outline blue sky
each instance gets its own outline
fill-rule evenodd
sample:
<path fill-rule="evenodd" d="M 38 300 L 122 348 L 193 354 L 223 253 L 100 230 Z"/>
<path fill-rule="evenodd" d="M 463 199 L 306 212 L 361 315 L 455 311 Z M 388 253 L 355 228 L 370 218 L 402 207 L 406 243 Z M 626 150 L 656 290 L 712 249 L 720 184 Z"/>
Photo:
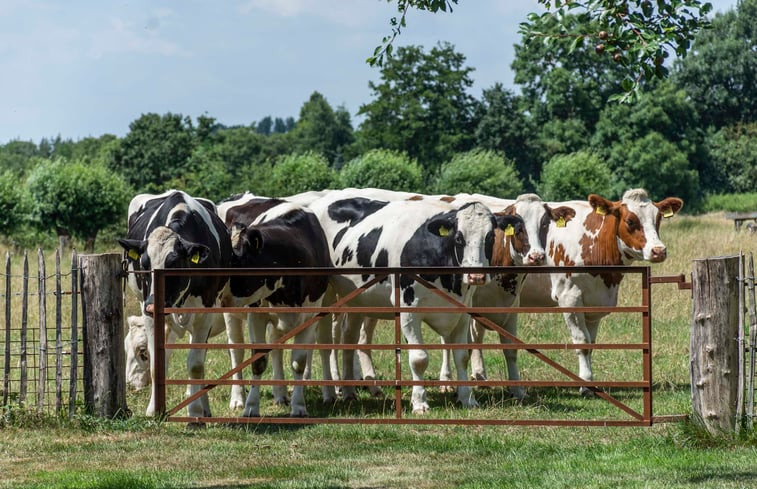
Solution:
<path fill-rule="evenodd" d="M 314 90 L 321 92 L 333 106 L 344 105 L 353 117 L 361 105 L 370 101 L 369 80 L 379 80 L 379 69 L 370 67 L 364 62 L 389 29 L 389 18 L 396 15 L 396 6 L 381 0 L 105 0 L 0 0 L 0 145 L 13 139 L 38 141 L 45 137 L 81 138 L 109 133 L 122 137 L 128 132 L 128 124 L 144 113 L 180 113 L 187 116 L 209 115 L 226 125 L 248 124 L 265 116 L 297 118 L 300 108 Z M 441 40 L 450 42 L 467 57 L 467 65 L 475 68 L 473 95 L 479 98 L 482 90 L 498 82 L 512 87 L 513 44 L 519 42 L 518 26 L 530 11 L 541 11 L 536 0 L 461 0 L 453 14 L 409 13 L 408 26 L 396 44 L 418 44 L 429 48 Z M 712 0 L 717 12 L 734 6 L 737 0 Z"/>

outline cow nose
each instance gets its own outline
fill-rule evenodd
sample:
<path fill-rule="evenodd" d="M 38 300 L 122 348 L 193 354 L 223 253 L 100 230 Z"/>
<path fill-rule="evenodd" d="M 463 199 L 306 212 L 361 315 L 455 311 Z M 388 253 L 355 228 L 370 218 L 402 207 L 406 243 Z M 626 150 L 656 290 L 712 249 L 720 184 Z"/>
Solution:
<path fill-rule="evenodd" d="M 652 255 L 651 260 L 653 262 L 661 262 L 665 260 L 667 255 L 666 247 L 662 246 L 657 247 L 653 247 L 651 251 Z"/>
<path fill-rule="evenodd" d="M 545 257 L 544 253 L 540 251 L 532 251 L 528 256 L 528 264 L 531 265 L 542 265 L 544 261 Z"/>
<path fill-rule="evenodd" d="M 153 316 L 154 312 L 154 304 L 152 303 L 145 305 L 145 314 L 151 317 Z"/>
<path fill-rule="evenodd" d="M 467 283 L 470 285 L 484 285 L 486 281 L 486 274 L 472 273 L 467 275 Z"/>

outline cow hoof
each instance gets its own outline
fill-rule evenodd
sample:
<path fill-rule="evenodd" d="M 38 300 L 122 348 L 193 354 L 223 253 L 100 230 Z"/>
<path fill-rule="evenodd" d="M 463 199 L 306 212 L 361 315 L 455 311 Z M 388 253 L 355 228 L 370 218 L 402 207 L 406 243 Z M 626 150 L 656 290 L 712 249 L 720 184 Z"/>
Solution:
<path fill-rule="evenodd" d="M 592 389 L 585 387 L 581 387 L 580 389 L 580 393 L 583 397 L 587 399 L 594 398 L 596 397 L 596 393 Z"/>
<path fill-rule="evenodd" d="M 467 409 L 480 407 L 478 403 L 475 399 L 471 397 L 471 398 L 467 400 L 462 400 L 460 399 L 456 402 L 462 406 L 460 407 Z"/>
<path fill-rule="evenodd" d="M 526 397 L 526 392 L 524 388 L 522 387 L 513 387 L 510 389 L 510 393 L 512 397 L 516 402 L 521 403 Z"/>
<path fill-rule="evenodd" d="M 279 406 L 289 406 L 290 404 L 290 400 L 288 397 L 284 396 L 285 397 L 278 397 L 274 399 L 274 405 Z"/>
<path fill-rule="evenodd" d="M 422 415 L 427 414 L 430 409 L 429 405 L 425 402 L 413 405 L 413 408 L 412 412 L 413 414 Z"/>
<path fill-rule="evenodd" d="M 231 400 L 229 406 L 230 410 L 232 411 L 236 411 L 244 408 L 244 401 L 238 400 Z"/>
<path fill-rule="evenodd" d="M 254 417 L 258 417 L 260 416 L 259 409 L 254 409 L 248 408 L 243 412 L 242 416 L 248 418 Z"/>
<path fill-rule="evenodd" d="M 452 386 L 446 385 L 440 386 L 440 389 L 439 389 L 441 393 L 450 393 L 455 391 L 456 389 Z"/>
<path fill-rule="evenodd" d="M 342 399 L 345 401 L 356 401 L 358 398 L 356 391 L 352 388 L 343 388 L 342 393 Z"/>
<path fill-rule="evenodd" d="M 303 418 L 308 417 L 308 414 L 306 408 L 302 407 L 303 408 L 292 409 L 290 416 L 290 417 L 295 418 Z"/>
<path fill-rule="evenodd" d="M 369 386 L 369 391 L 372 397 L 378 399 L 384 399 L 385 395 L 383 391 L 380 387 L 376 386 L 371 386 L 370 388 Z"/>

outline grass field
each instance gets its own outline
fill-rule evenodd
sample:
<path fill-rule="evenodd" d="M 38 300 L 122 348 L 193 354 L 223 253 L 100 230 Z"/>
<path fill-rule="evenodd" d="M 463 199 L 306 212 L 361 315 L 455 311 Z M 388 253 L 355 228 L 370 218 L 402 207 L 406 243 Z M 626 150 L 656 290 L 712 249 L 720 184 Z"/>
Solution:
<path fill-rule="evenodd" d="M 0 487 L 196 487 L 367 488 L 390 487 L 450 488 L 463 487 L 651 487 L 717 487 L 738 488 L 757 487 L 757 438 L 753 435 L 710 437 L 688 423 L 662 424 L 649 428 L 537 428 L 493 426 L 388 426 L 354 425 L 211 427 L 193 432 L 181 424 L 159 423 L 141 416 L 147 403 L 146 391 L 129 393 L 128 402 L 136 416 L 127 420 L 106 421 L 80 416 L 64 421 L 13 409 L 0 418 Z M 654 415 L 690 414 L 688 365 L 690 294 L 671 285 L 656 285 L 653 291 L 653 349 Z M 582 419 L 627 417 L 600 399 L 584 399 L 573 389 L 533 388 L 523 406 L 512 402 L 501 389 L 478 390 L 477 398 L 483 407 L 468 413 L 454 406 L 454 396 L 429 389 L 432 415 L 441 417 Z M 695 217 L 679 216 L 663 222 L 661 234 L 670 251 L 667 262 L 653 266 L 653 275 L 688 274 L 694 258 L 757 251 L 757 236 L 734 232 L 732 225 L 721 213 Z M 599 351 L 593 354 L 596 380 L 641 380 L 641 361 L 638 353 Z M 394 409 L 390 401 L 368 399 L 366 392 L 358 403 L 322 406 L 317 388 L 307 390 L 308 409 L 313 416 L 369 415 L 379 416 Z M 567 329 L 558 315 L 537 315 L 520 320 L 520 337 L 526 341 L 568 341 Z M 615 314 L 603 320 L 598 342 L 640 341 L 639 315 Z M 534 380 L 555 376 L 536 359 L 520 353 L 521 377 Z M 229 416 L 227 387 L 210 392 L 214 415 Z M 501 352 L 490 351 L 486 357 L 487 369 L 491 378 L 506 378 Z M 208 353 L 208 371 L 218 373 L 228 366 L 228 355 L 221 350 Z M 624 281 L 621 304 L 638 304 L 637 283 L 632 279 Z M 289 409 L 272 405 L 269 387 L 260 406 L 265 414 L 286 415 Z M 391 354 L 374 354 L 380 372 L 387 379 L 393 371 Z M 613 394 L 640 408 L 641 393 L 631 390 L 613 390 Z M 573 370 L 577 369 L 575 355 L 570 351 L 549 354 Z M 171 364 L 170 377 L 183 378 L 187 375 L 179 353 Z M 434 355 L 426 376 L 433 379 L 438 371 L 438 355 Z M 390 326 L 380 326 L 380 341 L 389 341 Z M 169 393 L 173 401 L 182 397 L 183 388 Z M 137 307 L 130 301 L 126 310 L 133 313 Z"/>

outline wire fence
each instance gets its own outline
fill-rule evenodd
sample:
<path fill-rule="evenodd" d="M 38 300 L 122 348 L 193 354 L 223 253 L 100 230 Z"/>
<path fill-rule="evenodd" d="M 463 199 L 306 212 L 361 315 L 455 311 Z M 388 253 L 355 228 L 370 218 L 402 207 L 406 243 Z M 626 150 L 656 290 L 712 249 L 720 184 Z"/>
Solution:
<path fill-rule="evenodd" d="M 73 250 L 70 260 L 70 266 L 64 270 L 61 264 L 61 250 L 56 250 L 53 257 L 54 263 L 52 272 L 48 274 L 47 259 L 42 249 L 37 250 L 36 268 L 26 251 L 21 258 L 6 252 L 4 280 L 0 295 L 5 304 L 3 328 L 0 334 L 3 346 L 0 352 L 0 365 L 2 369 L 2 387 L 0 391 L 0 409 L 5 410 L 15 407 L 34 409 L 48 414 L 73 416 L 83 399 L 81 357 L 83 350 L 79 307 L 77 255 Z"/>

